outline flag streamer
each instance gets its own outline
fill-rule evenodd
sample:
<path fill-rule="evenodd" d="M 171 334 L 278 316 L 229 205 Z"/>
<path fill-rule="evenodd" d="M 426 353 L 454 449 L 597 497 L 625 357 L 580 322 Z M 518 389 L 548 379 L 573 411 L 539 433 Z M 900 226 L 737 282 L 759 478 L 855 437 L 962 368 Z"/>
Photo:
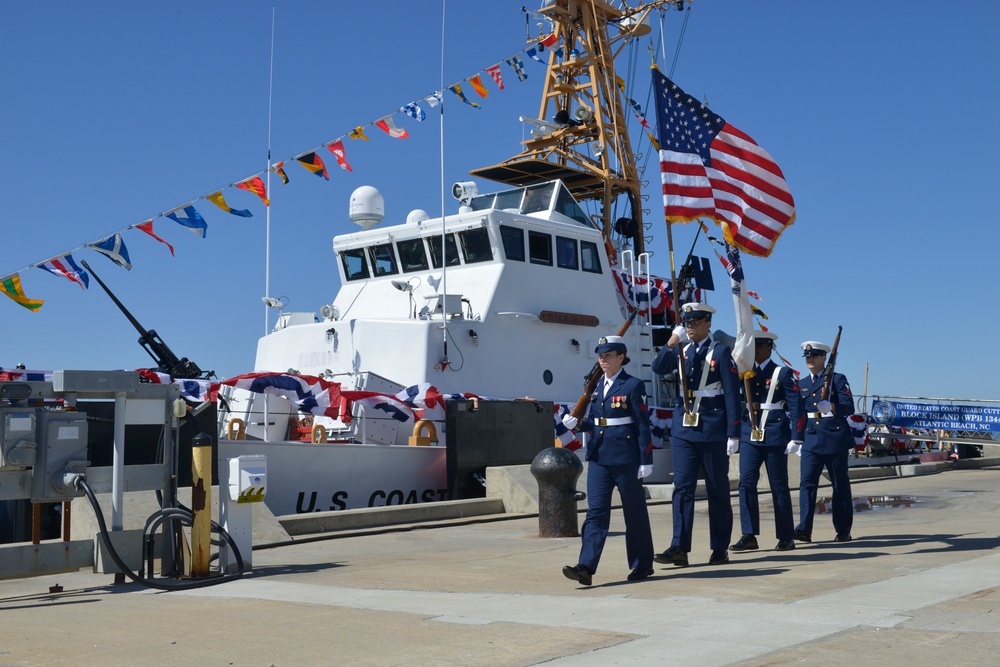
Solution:
<path fill-rule="evenodd" d="M 11 299 L 30 310 L 37 311 L 45 301 L 25 297 L 21 286 L 20 273 L 29 268 L 37 267 L 68 278 L 86 289 L 89 278 L 83 269 L 69 267 L 65 271 L 58 267 L 64 262 L 73 262 L 71 254 L 79 249 L 90 248 L 104 255 L 129 270 L 132 266 L 120 234 L 136 228 L 166 246 L 174 257 L 174 246 L 153 232 L 153 217 L 141 223 L 131 224 L 96 241 L 82 245 L 43 262 L 36 262 L 0 277 L 0 289 Z M 328 180 L 329 176 L 324 163 L 316 151 L 325 146 L 334 153 L 341 168 L 351 172 L 340 138 L 303 152 L 293 158 L 310 171 Z M 207 222 L 195 208 L 196 200 L 155 216 L 167 218 L 185 227 L 203 239 L 207 233 Z M 537 55 L 540 49 L 531 46 L 484 69 L 500 90 L 505 89 L 499 63 L 508 65 L 520 82 L 527 78 L 520 55 L 525 54 L 543 63 Z M 266 174 L 266 170 L 225 186 L 248 191 L 258 195 L 266 207 L 270 204 L 261 175 Z M 242 217 L 253 217 L 248 209 L 233 209 L 226 201 L 221 188 L 199 198 L 210 201 L 225 212 Z M 406 130 L 395 125 L 390 114 L 368 124 L 378 126 L 393 137 L 404 138 L 409 135 Z M 418 121 L 423 121 L 427 115 L 418 102 L 409 102 L 397 110 Z M 479 72 L 460 81 L 470 83 L 482 98 L 488 95 Z M 443 102 L 442 91 L 436 91 L 418 100 L 434 108 Z M 269 169 L 281 178 L 283 184 L 288 184 L 289 179 L 284 169 L 285 160 L 274 163 Z M 461 91 L 460 82 L 447 87 L 472 107 L 481 106 L 467 99 Z M 363 131 L 364 126 L 360 125 L 346 135 L 358 139 L 368 140 Z M 554 45 L 557 39 L 553 33 L 540 43 L 547 47 Z"/>
<path fill-rule="evenodd" d="M 22 287 L 20 277 L 17 273 L 4 279 L 0 284 L 0 289 L 10 298 L 20 305 L 36 313 L 44 304 L 43 300 L 30 299 L 25 294 Z"/>

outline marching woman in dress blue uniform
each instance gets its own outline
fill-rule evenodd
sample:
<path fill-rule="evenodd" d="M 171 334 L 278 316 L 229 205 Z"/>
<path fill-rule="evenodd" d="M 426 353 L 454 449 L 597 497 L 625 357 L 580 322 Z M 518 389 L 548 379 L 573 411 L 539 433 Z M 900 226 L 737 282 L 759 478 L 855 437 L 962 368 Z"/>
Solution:
<path fill-rule="evenodd" d="M 794 515 L 788 480 L 788 455 L 798 450 L 803 439 L 804 418 L 800 393 L 794 373 L 786 366 L 779 366 L 770 359 L 777 334 L 754 329 L 755 351 L 755 375 L 745 383 L 749 387 L 748 408 L 743 413 L 739 459 L 740 477 L 739 490 L 741 538 L 731 546 L 732 551 L 758 550 L 757 536 L 760 532 L 758 493 L 757 488 L 762 464 L 766 467 L 775 514 L 776 550 L 782 551 L 794 549 Z"/>
<path fill-rule="evenodd" d="M 695 495 L 699 466 L 704 467 L 709 506 L 711 565 L 729 563 L 728 548 L 732 533 L 733 517 L 728 476 L 730 455 L 738 451 L 741 428 L 740 394 L 738 373 L 729 346 L 713 341 L 710 336 L 713 307 L 699 303 L 688 303 L 683 306 L 684 326 L 677 326 L 653 363 L 652 370 L 661 375 L 672 373 L 683 358 L 688 394 L 687 403 L 681 395 L 673 413 L 670 432 L 674 473 L 674 489 L 672 498 L 673 534 L 671 548 L 653 558 L 656 562 L 687 566 L 692 540 Z M 671 346 L 683 344 L 683 355 L 679 355 Z M 690 407 L 691 413 L 684 412 L 686 405 Z"/>
<path fill-rule="evenodd" d="M 800 521 L 794 533 L 794 540 L 811 543 L 813 523 L 819 478 L 825 465 L 829 473 L 832 485 L 832 517 L 838 543 L 852 540 L 853 508 L 850 481 L 848 474 L 848 458 L 854 442 L 846 417 L 855 413 L 854 401 L 846 376 L 834 372 L 827 400 L 822 400 L 823 373 L 830 347 L 815 341 L 807 341 L 801 345 L 810 374 L 801 378 L 799 384 L 806 414 L 806 426 L 801 452 L 800 509 Z"/>
<path fill-rule="evenodd" d="M 617 488 L 621 499 L 626 528 L 625 534 L 626 554 L 631 571 L 626 579 L 633 581 L 645 579 L 653 574 L 653 545 L 644 489 L 640 480 L 652 473 L 652 443 L 644 383 L 625 372 L 622 367 L 628 360 L 623 339 L 619 336 L 602 337 L 595 351 L 604 374 L 591 396 L 588 416 L 579 425 L 581 431 L 593 432 L 587 444 L 587 488 L 588 510 L 581 532 L 582 545 L 577 566 L 564 566 L 562 574 L 588 587 L 597 568 L 609 530 L 613 489 Z M 570 430 L 577 426 L 577 419 L 567 414 L 562 421 Z"/>

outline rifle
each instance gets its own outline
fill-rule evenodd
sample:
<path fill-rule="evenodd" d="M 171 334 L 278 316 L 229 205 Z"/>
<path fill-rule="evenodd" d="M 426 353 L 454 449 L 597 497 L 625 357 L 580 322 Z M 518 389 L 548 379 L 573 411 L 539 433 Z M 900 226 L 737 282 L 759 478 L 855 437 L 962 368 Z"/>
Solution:
<path fill-rule="evenodd" d="M 821 393 L 821 400 L 828 400 L 829 394 L 832 384 L 834 371 L 836 363 L 839 344 L 842 330 L 842 326 L 838 326 L 838 331 L 826 365 L 823 372 L 824 381 Z"/>
<path fill-rule="evenodd" d="M 569 415 L 581 420 L 589 405 L 591 397 L 603 373 L 599 363 L 595 363 L 592 369 L 585 378 L 585 384 L 583 393 L 574 406 Z M 631 325 L 638 313 L 638 308 L 636 308 L 620 328 L 617 335 L 622 337 Z"/>
<path fill-rule="evenodd" d="M 760 405 L 754 403 L 753 399 L 752 390 L 749 376 L 744 379 L 744 390 L 746 397 L 748 415 L 751 427 L 751 436 L 750 438 L 752 442 L 762 442 L 764 439 L 764 425 L 758 423 L 757 408 Z"/>
<path fill-rule="evenodd" d="M 154 330 L 146 330 L 141 325 L 104 283 L 84 259 L 80 263 L 89 271 L 108 295 L 119 308 L 140 334 L 139 343 L 147 352 L 157 365 L 156 370 L 179 379 L 198 379 L 204 375 L 206 378 L 215 376 L 214 371 L 203 372 L 196 363 L 186 358 L 178 358 Z"/>

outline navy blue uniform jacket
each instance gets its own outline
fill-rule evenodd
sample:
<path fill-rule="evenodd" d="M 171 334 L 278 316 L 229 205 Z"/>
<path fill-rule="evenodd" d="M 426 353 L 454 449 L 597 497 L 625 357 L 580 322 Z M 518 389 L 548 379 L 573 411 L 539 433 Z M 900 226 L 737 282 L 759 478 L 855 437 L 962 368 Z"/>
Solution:
<path fill-rule="evenodd" d="M 791 368 L 781 367 L 778 374 L 777 383 L 771 403 L 785 402 L 784 409 L 773 409 L 768 411 L 763 442 L 754 443 L 758 446 L 785 446 L 792 440 L 803 441 L 804 413 L 799 387 Z M 774 373 L 775 365 L 773 361 L 767 359 L 759 373 L 749 380 L 751 395 L 750 399 L 757 405 L 767 402 Z M 751 443 L 751 426 L 749 418 L 749 410 L 745 410 L 743 416 L 741 441 Z M 762 410 L 756 409 L 756 423 L 760 424 Z"/>
<path fill-rule="evenodd" d="M 799 385 L 807 418 L 802 450 L 822 454 L 834 454 L 854 447 L 854 441 L 846 417 L 855 413 L 854 400 L 846 377 L 839 373 L 834 373 L 828 400 L 834 405 L 833 416 L 816 418 L 808 416 L 819 411 L 817 405 L 820 400 L 823 383 L 822 375 L 814 380 L 808 376 L 801 379 Z"/>
<path fill-rule="evenodd" d="M 699 425 L 695 427 L 683 427 L 684 397 L 679 395 L 676 408 L 673 412 L 671 427 L 671 437 L 679 437 L 690 442 L 720 441 L 730 437 L 739 437 L 741 430 L 740 384 L 737 370 L 729 346 L 717 342 L 712 355 L 712 363 L 705 383 L 710 386 L 721 383 L 722 395 L 702 398 L 699 410 Z M 694 343 L 687 343 L 684 347 L 686 358 L 686 374 L 689 391 L 699 389 L 703 366 L 707 353 L 694 354 Z M 678 354 L 668 346 L 664 346 L 652 364 L 652 370 L 659 375 L 667 375 L 678 367 Z M 692 409 L 696 398 L 691 398 Z"/>
<path fill-rule="evenodd" d="M 602 399 L 604 376 L 599 380 L 597 388 L 592 394 L 588 414 L 581 423 L 580 430 L 593 432 L 587 446 L 586 459 L 607 466 L 631 464 L 635 466 L 652 464 L 652 443 L 644 383 L 626 373 L 623 369 L 616 378 L 609 392 Z M 632 423 L 615 426 L 600 426 L 596 420 L 603 418 L 632 418 Z"/>

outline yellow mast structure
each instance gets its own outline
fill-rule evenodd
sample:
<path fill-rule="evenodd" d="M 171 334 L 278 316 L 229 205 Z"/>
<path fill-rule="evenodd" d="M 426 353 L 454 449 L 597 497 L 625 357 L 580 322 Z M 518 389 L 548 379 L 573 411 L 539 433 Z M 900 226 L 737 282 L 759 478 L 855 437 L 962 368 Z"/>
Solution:
<path fill-rule="evenodd" d="M 471 175 L 520 187 L 560 179 L 579 201 L 596 200 L 602 205 L 598 222 L 606 238 L 612 238 L 614 202 L 624 194 L 629 200 L 633 241 L 636 253 L 643 252 L 643 225 L 639 176 L 627 129 L 627 117 L 623 103 L 624 95 L 615 71 L 615 59 L 630 39 L 651 33 L 647 18 L 651 11 L 667 4 L 679 6 L 686 0 L 655 0 L 630 6 L 628 0 L 612 4 L 603 0 L 546 0 L 539 12 L 551 21 L 556 39 L 550 41 L 561 46 L 561 56 L 550 47 L 544 89 L 538 119 L 525 119 L 535 126 L 521 153 L 496 165 L 470 171 Z"/>

